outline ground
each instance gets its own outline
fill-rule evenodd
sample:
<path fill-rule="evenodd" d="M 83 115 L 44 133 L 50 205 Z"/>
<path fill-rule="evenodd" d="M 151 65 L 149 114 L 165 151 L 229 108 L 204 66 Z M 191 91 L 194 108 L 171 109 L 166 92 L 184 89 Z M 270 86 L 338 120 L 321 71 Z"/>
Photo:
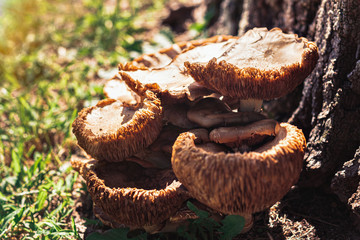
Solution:
<path fill-rule="evenodd" d="M 312 239 L 341 240 L 360 239 L 359 228 L 356 227 L 355 217 L 334 194 L 328 193 L 322 189 L 300 189 L 295 186 L 291 190 L 284 198 L 265 211 L 254 214 L 254 224 L 252 229 L 247 233 L 238 235 L 235 239 L 267 239 L 271 240 L 292 239 Z M 92 201 L 88 194 L 83 193 L 76 205 L 76 214 L 85 218 L 95 220 L 96 218 L 92 212 Z M 77 218 L 79 222 L 78 226 L 82 226 L 79 230 L 85 237 L 94 232 L 104 232 L 110 228 L 104 226 L 96 225 L 83 226 L 84 220 Z"/>

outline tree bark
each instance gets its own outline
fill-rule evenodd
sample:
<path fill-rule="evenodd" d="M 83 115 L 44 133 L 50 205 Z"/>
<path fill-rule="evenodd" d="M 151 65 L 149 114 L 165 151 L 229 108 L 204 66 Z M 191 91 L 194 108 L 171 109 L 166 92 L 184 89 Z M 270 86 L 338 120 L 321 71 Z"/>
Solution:
<path fill-rule="evenodd" d="M 344 164 L 341 170 L 337 172 L 332 180 L 331 184 L 331 188 L 333 192 L 337 195 L 342 202 L 348 203 L 352 211 L 360 218 L 360 188 L 359 184 L 360 178 L 360 148 L 358 148 L 353 159 L 345 163 Z"/>
<path fill-rule="evenodd" d="M 254 27 L 281 28 L 284 32 L 295 33 L 317 43 L 320 57 L 317 65 L 311 75 L 307 78 L 302 86 L 302 93 L 300 98 L 300 103 L 290 104 L 297 95 L 291 94 L 271 105 L 270 109 L 284 109 L 288 111 L 285 119 L 302 129 L 308 141 L 306 154 L 304 160 L 304 167 L 299 185 L 305 187 L 330 186 L 331 178 L 343 167 L 344 163 L 358 155 L 354 154 L 360 145 L 360 5 L 358 0 L 260 0 L 256 1 L 248 0 L 223 0 L 216 23 L 209 28 L 210 34 L 241 34 Z M 356 181 L 356 185 L 360 189 L 358 177 Z M 356 188 L 348 191 L 356 191 Z"/>
<path fill-rule="evenodd" d="M 302 100 L 290 119 L 290 122 L 302 128 L 307 134 L 309 131 L 308 144 L 308 150 L 305 157 L 306 162 L 302 182 L 306 185 L 320 185 L 329 182 L 336 171 L 345 162 L 351 159 L 360 144 L 360 129 L 359 125 L 360 113 L 360 98 L 347 76 L 351 73 L 356 75 L 356 63 L 359 59 L 360 39 L 359 13 L 360 9 L 357 1 L 341 1 L 337 3 L 323 0 L 316 16 L 314 39 L 319 48 L 320 59 L 317 66 L 310 77 L 305 81 Z M 360 79 L 353 79 L 354 83 Z"/>

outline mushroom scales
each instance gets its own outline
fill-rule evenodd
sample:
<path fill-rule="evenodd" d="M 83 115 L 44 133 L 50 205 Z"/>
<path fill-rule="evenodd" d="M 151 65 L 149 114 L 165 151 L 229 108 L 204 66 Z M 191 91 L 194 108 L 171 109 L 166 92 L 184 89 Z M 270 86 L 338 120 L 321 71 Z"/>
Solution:
<path fill-rule="evenodd" d="M 182 133 L 176 141 L 173 147 L 172 165 L 175 173 L 179 179 L 187 188 L 194 197 L 204 204 L 225 214 L 250 214 L 264 209 L 270 206 L 282 198 L 297 180 L 301 170 L 305 147 L 305 139 L 301 131 L 295 127 L 285 123 L 282 123 L 274 140 L 271 141 L 254 151 L 242 153 L 223 153 L 225 152 L 216 153 L 210 152 L 198 147 L 194 142 L 195 135 L 191 133 Z"/>
<path fill-rule="evenodd" d="M 93 157 L 99 160 L 110 161 L 114 162 L 121 161 L 139 151 L 143 149 L 154 141 L 160 132 L 162 125 L 162 108 L 159 100 L 151 91 L 145 91 L 143 103 L 136 106 L 128 106 L 122 102 L 111 99 L 102 100 L 96 106 L 84 109 L 80 112 L 73 124 L 73 131 L 78 140 L 78 144 L 89 154 Z"/>
<path fill-rule="evenodd" d="M 135 163 L 126 161 L 115 163 L 98 163 L 93 159 L 79 158 L 72 158 L 72 166 L 79 171 L 86 181 L 88 190 L 94 202 L 94 208 L 96 208 L 100 218 L 105 218 L 113 221 L 112 225 L 121 224 L 125 224 L 133 228 L 146 227 L 155 227 L 159 224 L 160 225 L 174 214 L 181 206 L 184 201 L 190 197 L 187 191 L 183 189 L 182 185 L 176 178 L 171 169 L 164 170 L 152 168 L 144 168 Z"/>
<path fill-rule="evenodd" d="M 181 53 L 174 56 L 164 67 L 162 62 L 154 65 L 147 62 L 144 63 L 144 59 L 154 58 L 155 57 L 168 52 L 170 50 L 160 50 L 158 54 L 145 55 L 124 66 L 120 64 L 119 78 L 120 78 L 127 82 L 138 81 L 146 87 L 151 88 L 152 91 L 160 93 L 163 101 L 172 99 L 176 101 L 188 99 L 192 101 L 202 96 L 211 94 L 213 91 L 195 82 L 193 78 L 185 71 L 184 61 L 190 59 L 208 61 L 213 57 L 213 54 L 220 54 L 226 50 L 238 37 L 221 36 L 217 36 L 201 41 L 191 41 L 186 44 L 182 43 L 173 45 L 173 47 L 186 46 Z"/>
<path fill-rule="evenodd" d="M 198 82 L 220 93 L 225 96 L 242 99 L 264 99 L 269 100 L 283 96 L 291 91 L 304 80 L 306 76 L 310 74 L 314 67 L 318 59 L 318 54 L 316 45 L 304 38 L 299 38 L 293 34 L 284 34 L 280 29 L 276 28 L 269 31 L 265 28 L 256 28 L 249 31 L 241 37 L 226 51 L 219 57 L 214 56 L 211 61 L 205 62 L 185 62 L 185 66 L 192 77 Z"/>
<path fill-rule="evenodd" d="M 73 131 L 80 145 L 93 159 L 72 160 L 72 165 L 85 179 L 94 203 L 94 212 L 105 224 L 115 227 L 124 224 L 134 228 L 143 228 L 151 232 L 168 229 L 165 225 L 182 215 L 183 203 L 190 198 L 221 214 L 242 214 L 249 220 L 245 226 L 251 227 L 251 213 L 263 210 L 282 198 L 297 181 L 301 172 L 306 140 L 301 130 L 287 123 L 280 123 L 266 117 L 266 113 L 260 112 L 263 99 L 273 99 L 285 95 L 299 85 L 314 68 L 318 57 L 316 45 L 293 34 L 285 34 L 279 29 L 256 28 L 239 37 L 217 36 L 207 39 L 179 43 L 152 54 L 146 54 L 125 65 L 119 64 L 119 73 L 105 85 L 104 92 L 113 99 L 102 100 L 95 106 L 82 110 L 73 124 Z"/>

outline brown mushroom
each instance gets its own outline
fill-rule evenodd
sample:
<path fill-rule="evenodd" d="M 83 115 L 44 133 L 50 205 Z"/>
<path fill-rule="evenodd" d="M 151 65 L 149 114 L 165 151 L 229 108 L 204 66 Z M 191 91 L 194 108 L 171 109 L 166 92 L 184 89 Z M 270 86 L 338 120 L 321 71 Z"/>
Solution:
<path fill-rule="evenodd" d="M 183 188 L 181 183 L 176 178 L 171 169 L 163 170 L 151 168 L 144 168 L 135 163 L 126 161 L 115 163 L 100 162 L 83 158 L 72 158 L 71 162 L 74 168 L 78 170 L 85 180 L 87 185 L 88 190 L 97 209 L 98 214 L 105 223 L 115 226 L 123 224 L 132 228 L 144 228 L 148 229 L 161 228 L 162 224 L 174 214 L 190 196 L 188 192 Z"/>
<path fill-rule="evenodd" d="M 121 161 L 148 146 L 156 139 L 162 127 L 162 109 L 160 100 L 151 91 L 145 91 L 143 97 L 143 101 L 137 107 L 124 105 L 122 102 L 111 99 L 102 100 L 95 106 L 83 109 L 73 123 L 73 132 L 78 140 L 78 144 L 89 154 L 98 160 L 108 161 L 112 162 Z"/>
<path fill-rule="evenodd" d="M 135 105 L 140 103 L 141 101 L 140 97 L 127 85 L 125 81 L 121 81 L 117 76 L 115 76 L 106 82 L 103 90 L 106 97 L 118 100 L 122 102 L 127 105 Z M 163 120 L 167 123 L 171 123 L 172 125 L 188 129 L 196 127 L 198 125 L 192 122 L 187 118 L 187 113 L 190 106 L 185 102 L 180 102 L 182 103 L 168 104 L 166 105 L 162 104 L 163 110 Z M 209 92 L 205 89 L 206 93 Z M 199 94 L 202 95 L 202 93 Z"/>
<path fill-rule="evenodd" d="M 252 112 L 233 112 L 228 105 L 219 99 L 210 97 L 209 97 L 198 100 L 187 112 L 187 116 L 189 120 L 198 124 L 203 127 L 210 128 L 208 127 L 222 126 L 243 125 L 247 124 L 264 119 L 266 117 L 260 113 Z"/>
<path fill-rule="evenodd" d="M 106 82 L 104 86 L 103 91 L 106 97 L 109 98 L 118 100 L 129 105 L 135 105 L 138 103 L 140 103 L 141 99 L 139 95 L 138 95 L 128 87 L 124 81 L 120 81 L 120 79 L 116 76 L 114 76 L 114 77 Z"/>
<path fill-rule="evenodd" d="M 181 134 L 176 141 L 173 147 L 172 160 L 172 165 L 174 172 L 178 178 L 195 198 L 204 204 L 222 213 L 245 215 L 260 211 L 270 206 L 283 197 L 294 183 L 297 181 L 301 171 L 305 147 L 305 139 L 303 133 L 295 127 L 286 123 L 281 123 L 279 131 L 275 138 L 258 149 L 254 151 L 245 153 L 211 153 L 197 147 L 194 142 L 195 136 L 194 134 L 187 132 Z"/>
<path fill-rule="evenodd" d="M 280 97 L 290 92 L 306 78 L 311 72 L 315 66 L 318 58 L 318 50 L 316 45 L 304 38 L 299 38 L 294 34 L 284 34 L 280 29 L 276 28 L 269 31 L 265 28 L 254 28 L 246 33 L 241 37 L 227 50 L 221 56 L 216 56 L 210 61 L 197 62 L 191 61 L 184 62 L 187 70 L 196 81 L 209 88 L 231 98 L 250 100 L 250 106 L 246 104 L 245 108 L 255 108 L 251 105 L 259 105 L 259 101 L 264 99 L 269 100 Z"/>
<path fill-rule="evenodd" d="M 177 67 L 170 67 L 165 68 L 149 70 L 123 71 L 119 71 L 119 77 L 128 84 L 131 84 L 131 82 L 138 81 L 144 85 L 145 89 L 148 89 L 160 95 L 161 101 L 167 104 L 172 104 L 178 102 L 190 100 L 192 101 L 200 97 L 212 94 L 214 92 L 197 83 L 196 83 L 192 77 L 185 72 L 180 71 Z"/>
<path fill-rule="evenodd" d="M 267 119 L 259 121 L 243 126 L 227 127 L 223 127 L 217 128 L 211 131 L 209 135 L 210 140 L 214 142 L 228 145 L 230 147 L 238 147 L 244 144 L 251 146 L 259 144 L 263 141 L 264 137 L 269 136 L 275 136 L 278 134 L 280 127 L 277 121 L 270 119 Z"/>
<path fill-rule="evenodd" d="M 174 58 L 183 52 L 193 48 L 206 45 L 212 43 L 218 43 L 227 41 L 231 39 L 237 39 L 238 37 L 231 36 L 227 35 L 217 35 L 219 36 L 214 36 L 210 38 L 189 41 L 179 42 L 172 45 L 171 47 L 162 49 L 157 52 L 149 54 L 145 54 L 135 59 L 131 62 L 124 65 L 119 63 L 119 70 L 129 70 L 132 68 L 131 66 L 142 69 L 155 68 L 161 68 L 166 66 L 173 61 Z"/>
<path fill-rule="evenodd" d="M 224 214 L 240 214 L 251 220 L 251 214 L 264 209 L 280 199 L 298 179 L 302 167 L 305 145 L 305 139 L 301 131 L 291 125 L 266 119 L 261 113 L 232 111 L 227 104 L 242 99 L 239 104 L 242 111 L 260 110 L 262 99 L 272 99 L 284 94 L 296 87 L 311 71 L 318 57 L 316 46 L 305 39 L 289 34 L 284 34 L 278 29 L 255 29 L 240 37 L 218 37 L 178 44 L 153 54 L 146 54 L 126 65 L 119 65 L 119 74 L 103 89 L 106 95 L 119 98 L 120 102 L 110 99 L 101 101 L 95 106 L 81 111 L 73 126 L 79 145 L 99 161 L 72 161 L 73 167 L 78 170 L 85 179 L 94 203 L 94 210 L 104 223 L 117 227 L 124 224 L 134 228 L 141 227 L 153 233 L 161 229 L 164 223 L 176 219 L 176 212 L 190 195 L 209 207 Z M 166 128 L 174 128 L 172 124 L 185 128 L 160 132 L 163 124 L 168 124 Z M 169 167 L 169 158 L 173 169 L 154 169 Z M 199 126 L 212 129 L 190 129 Z M 248 220 L 247 228 L 253 223 Z M 182 182 L 189 190 L 183 189 Z M 177 181 L 175 174 L 181 182 Z"/>
<path fill-rule="evenodd" d="M 238 38 L 234 37 L 232 38 L 219 38 L 223 42 L 219 42 L 211 40 L 206 41 L 198 46 L 195 44 L 190 44 L 190 47 L 185 50 L 180 54 L 176 55 L 169 64 L 163 67 L 154 67 L 150 68 L 144 67 L 137 67 L 132 64 L 128 64 L 120 67 L 119 77 L 129 85 L 134 81 L 139 81 L 146 89 L 150 89 L 155 92 L 160 94 L 162 101 L 167 105 L 172 99 L 174 103 L 180 100 L 190 100 L 192 101 L 200 97 L 214 93 L 207 88 L 195 82 L 193 78 L 187 73 L 184 67 L 184 61 L 194 60 L 195 61 L 209 61 L 213 56 L 213 54 L 220 55 Z"/>

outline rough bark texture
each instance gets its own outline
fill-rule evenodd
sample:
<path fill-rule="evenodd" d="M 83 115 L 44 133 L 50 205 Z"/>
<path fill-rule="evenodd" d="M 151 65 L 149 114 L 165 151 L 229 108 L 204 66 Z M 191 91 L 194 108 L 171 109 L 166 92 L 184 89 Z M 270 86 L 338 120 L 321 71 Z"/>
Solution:
<path fill-rule="evenodd" d="M 357 1 L 342 1 L 338 3 L 331 1 L 323 1 L 317 14 L 314 39 L 319 48 L 320 57 L 318 65 L 311 76 L 307 79 L 304 85 L 303 96 L 299 106 L 289 121 L 309 132 L 308 151 L 305 157 L 306 163 L 303 181 L 304 185 L 319 185 L 327 182 L 344 162 L 352 158 L 360 143 L 360 127 L 358 126 L 360 117 L 360 99 L 352 87 L 347 75 L 355 70 L 356 62 L 359 58 L 358 53 L 360 47 L 359 16 L 360 9 Z M 356 83 L 359 79 L 354 80 Z"/>
<path fill-rule="evenodd" d="M 339 197 L 342 202 L 348 203 L 352 210 L 356 215 L 360 217 L 360 186 L 358 186 L 360 179 L 360 148 L 358 148 L 353 159 L 345 163 L 344 164 L 342 169 L 336 173 L 331 183 L 331 188 L 334 193 Z"/>
<path fill-rule="evenodd" d="M 360 145 L 360 23 L 360 5 L 358 0 L 261 0 L 257 1 L 247 0 L 223 0 L 215 23 L 209 29 L 209 34 L 242 34 L 252 27 L 278 27 L 287 32 L 295 33 L 315 42 L 319 48 L 320 58 L 316 67 L 310 76 L 305 80 L 301 94 L 299 89 L 292 94 L 280 99 L 275 103 L 266 103 L 266 109 L 275 111 L 273 115 L 278 115 L 278 119 L 286 119 L 303 130 L 308 141 L 304 167 L 299 186 L 306 187 L 329 187 L 332 179 L 337 171 L 341 169 L 346 172 L 348 161 L 357 159 L 355 153 Z M 333 180 L 338 182 L 338 187 L 352 194 L 346 197 L 341 197 L 356 213 L 359 203 L 359 178 L 349 177 L 345 173 L 343 181 Z M 349 180 L 353 185 L 345 184 Z M 334 179 L 340 179 L 338 174 Z M 300 103 L 293 100 L 300 99 Z"/>

